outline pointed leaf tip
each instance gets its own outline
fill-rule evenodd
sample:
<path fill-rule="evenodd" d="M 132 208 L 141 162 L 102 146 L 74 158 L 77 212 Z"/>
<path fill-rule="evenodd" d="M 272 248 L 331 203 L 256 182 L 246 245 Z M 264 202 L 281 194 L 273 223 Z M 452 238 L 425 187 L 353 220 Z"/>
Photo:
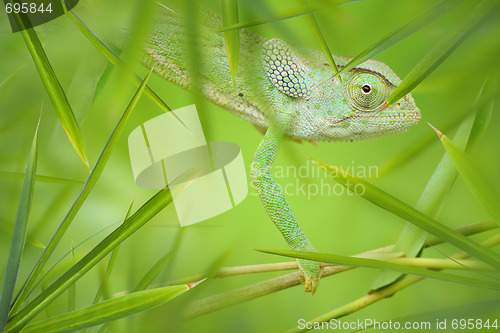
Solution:
<path fill-rule="evenodd" d="M 437 134 L 439 138 L 440 139 L 445 135 L 441 132 L 439 130 L 429 123 L 427 123 Z"/>
<path fill-rule="evenodd" d="M 189 288 L 187 289 L 191 289 L 203 282 L 208 278 L 205 278 L 201 280 L 196 282 L 186 284 L 186 286 Z"/>
<path fill-rule="evenodd" d="M 381 112 L 387 109 L 390 105 L 386 102 L 385 101 L 382 107 L 379 112 Z"/>

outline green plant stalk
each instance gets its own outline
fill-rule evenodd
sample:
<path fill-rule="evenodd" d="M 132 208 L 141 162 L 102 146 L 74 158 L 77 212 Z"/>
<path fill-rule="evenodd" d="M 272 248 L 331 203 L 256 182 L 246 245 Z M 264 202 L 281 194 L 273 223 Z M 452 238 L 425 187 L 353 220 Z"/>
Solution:
<path fill-rule="evenodd" d="M 74 311 L 76 307 L 76 283 L 75 283 L 68 288 L 68 312 L 70 311 Z M 71 253 L 72 257 L 72 261 L 73 265 L 76 263 L 75 258 L 73 244 Z M 42 288 L 45 289 L 47 288 Z"/>
<path fill-rule="evenodd" d="M 309 14 L 316 11 L 330 7 L 352 2 L 352 0 L 325 0 L 327 1 L 320 2 L 316 4 L 310 4 L 280 11 L 275 13 L 268 17 L 260 18 L 255 19 L 247 22 L 242 22 L 226 26 L 216 31 L 217 32 L 223 32 L 235 29 L 240 29 L 272 22 L 286 19 L 298 16 Z"/>
<path fill-rule="evenodd" d="M 239 59 L 240 49 L 240 38 L 238 30 L 224 31 L 224 37 L 226 45 L 226 49 L 229 66 L 234 85 L 236 88 L 236 79 Z M 222 0 L 222 10 L 223 24 L 226 25 L 238 24 L 238 9 L 237 0 Z"/>
<path fill-rule="evenodd" d="M 192 318 L 207 314 L 224 308 L 264 296 L 286 289 L 297 286 L 302 285 L 301 272 L 294 272 L 234 290 L 211 296 L 193 302 L 188 308 L 185 315 L 188 318 Z M 499 226 L 492 221 L 483 221 L 464 226 L 456 229 L 456 231 L 466 236 L 484 232 L 497 228 Z M 322 273 L 323 278 L 356 268 L 352 266 L 338 266 L 328 265 L 323 268 Z M 424 247 L 436 246 L 443 243 L 444 241 L 430 234 Z M 389 253 L 392 249 L 394 245 L 381 248 L 358 254 L 357 256 L 365 255 L 373 253 Z M 199 276 L 172 281 L 171 284 L 180 284 L 199 280 Z M 487 242 L 482 244 L 487 247 L 495 245 Z M 462 253 L 463 258 L 467 257 L 467 253 Z M 264 271 L 268 271 L 266 266 Z"/>
<path fill-rule="evenodd" d="M 136 292 L 126 295 L 108 300 L 102 302 L 82 309 L 67 313 L 35 323 L 26 327 L 22 332 L 65 332 L 83 329 L 94 326 L 131 315 L 160 305 L 178 296 L 191 289 L 194 286 L 186 284 L 153 289 Z"/>
<path fill-rule="evenodd" d="M 407 147 L 393 159 L 390 160 L 380 167 L 379 174 L 380 178 L 394 170 L 401 165 L 409 161 L 420 153 L 426 148 L 430 146 L 435 140 L 433 133 L 428 133 L 430 134 L 423 137 L 418 141 Z M 446 119 L 446 123 L 442 127 L 447 131 L 455 127 L 474 111 L 478 110 L 481 114 L 479 118 L 480 119 L 485 116 L 482 113 L 484 109 L 491 105 L 492 101 L 500 92 L 500 90 L 499 90 L 482 95 L 476 104 L 476 108 L 467 107 L 465 111 L 463 110 L 457 111 L 457 116 L 451 119 Z M 471 137 L 476 137 L 476 134 L 471 134 Z"/>
<path fill-rule="evenodd" d="M 448 259 L 420 258 L 396 258 L 388 260 L 388 262 L 409 266 L 416 267 L 420 267 L 428 269 L 433 269 L 440 270 L 444 269 L 461 270 L 491 271 L 494 271 L 495 269 L 488 265 L 476 260 L 456 260 L 452 261 Z"/>
<path fill-rule="evenodd" d="M 434 128 L 447 152 L 450 156 L 458 170 L 461 176 L 472 191 L 496 222 L 500 224 L 500 209 L 498 205 L 498 201 L 500 195 L 487 179 L 482 174 L 479 168 L 467 154 L 438 130 Z"/>
<path fill-rule="evenodd" d="M 170 259 L 172 255 L 172 251 L 169 251 L 157 261 L 157 262 L 143 277 L 139 282 L 135 288 L 134 291 L 139 291 L 147 289 L 154 279 L 158 276 L 161 271 L 166 265 Z"/>
<path fill-rule="evenodd" d="M 310 322 L 325 322 L 332 319 L 336 319 L 347 316 L 381 300 L 391 296 L 400 291 L 420 281 L 424 280 L 424 277 L 411 275 L 405 277 L 397 282 L 386 287 L 372 292 L 356 300 L 346 304 L 332 311 L 310 320 Z M 491 247 L 500 244 L 500 235 L 496 235 L 481 243 L 484 247 Z M 461 252 L 451 257 L 451 258 L 456 260 L 465 259 L 469 257 L 468 253 Z M 293 333 L 309 331 L 309 329 L 300 329 L 295 327 L 285 332 L 289 333 Z"/>
<path fill-rule="evenodd" d="M 410 92 L 437 68 L 449 55 L 453 53 L 458 46 L 464 41 L 483 23 L 485 19 L 498 5 L 498 0 L 483 0 L 476 6 L 470 15 L 456 31 L 439 41 L 418 63 L 395 89 L 389 97 L 386 102 L 387 107 L 395 103 Z"/>
<path fill-rule="evenodd" d="M 114 148 L 118 142 L 129 120 L 134 109 L 138 102 L 148 80 L 152 72 L 150 72 L 139 88 L 113 131 L 98 160 L 80 193 L 49 243 L 24 285 L 21 289 L 14 304 L 12 311 L 17 311 L 26 296 L 33 286 L 41 271 L 71 223 L 84 202 L 98 180 Z"/>
<path fill-rule="evenodd" d="M 443 200 L 455 181 L 457 175 L 457 171 L 449 155 L 445 153 L 429 180 L 421 196 L 415 206 L 415 209 L 433 218 L 436 218 L 442 206 Z M 418 228 L 408 221 L 399 237 L 394 248 L 394 252 L 404 252 L 405 256 L 409 258 L 415 257 L 419 254 L 428 235 L 426 231 Z M 464 148 L 467 143 L 471 130 L 473 119 L 474 118 L 470 117 L 465 119 L 454 137 L 455 142 Z M 376 289 L 385 286 L 396 281 L 402 275 L 396 272 L 386 271 L 381 271 L 374 281 L 371 288 Z"/>
<path fill-rule="evenodd" d="M 83 22 L 72 10 L 67 8 L 63 1 L 63 8 L 67 16 L 84 35 L 109 62 L 115 66 L 131 74 L 135 84 L 139 86 L 143 83 L 139 76 L 133 74 L 126 66 L 121 59 L 108 48 Z M 174 118 L 174 120 L 187 130 L 188 130 L 186 126 L 182 121 L 171 109 L 147 84 L 144 93 L 147 97 L 160 107 L 165 113 Z"/>
<path fill-rule="evenodd" d="M 94 304 L 98 303 L 106 286 L 114 266 L 119 250 L 120 246 L 117 246 L 112 252 L 104 275 L 101 281 L 101 283 L 97 293 L 94 299 L 93 304 Z M 131 211 L 132 213 L 133 201 L 130 205 L 125 217 L 125 221 L 126 220 L 130 217 Z"/>
<path fill-rule="evenodd" d="M 22 36 L 30 53 L 39 74 L 55 110 L 58 118 L 73 147 L 87 168 L 90 169 L 83 138 L 81 131 L 65 94 L 49 61 L 41 43 L 34 29 L 25 27 L 29 26 L 24 21 L 29 19 L 23 14 L 16 14 L 14 11 L 12 14 L 20 30 Z M 12 0 L 8 0 L 12 4 Z"/>
<path fill-rule="evenodd" d="M 172 202 L 172 197 L 169 189 L 167 188 L 160 191 L 148 201 L 118 228 L 103 240 L 78 262 L 26 306 L 13 316 L 8 323 L 6 329 L 7 333 L 18 332 L 22 329 L 40 312 L 60 295 L 70 286 L 85 274 L 110 252 L 134 233 L 163 209 Z"/>
<path fill-rule="evenodd" d="M 6 324 L 17 279 L 26 238 L 28 222 L 33 196 L 37 164 L 38 144 L 38 136 L 40 121 L 39 119 L 35 132 L 31 147 L 27 164 L 19 202 L 14 229 L 9 252 L 2 290 L 0 298 L 0 331 L 3 332 Z"/>
<path fill-rule="evenodd" d="M 79 180 L 68 179 L 64 178 L 48 176 L 39 175 L 35 175 L 35 181 L 37 182 L 54 183 L 67 183 L 80 184 L 84 184 L 84 182 Z M 0 177 L 23 179 L 24 178 L 24 174 L 22 173 L 8 172 L 0 172 Z"/>
<path fill-rule="evenodd" d="M 389 261 L 385 261 L 329 254 L 324 253 L 300 251 L 280 250 L 271 250 L 257 249 L 257 251 L 270 254 L 302 259 L 311 260 L 339 265 L 343 265 L 379 269 L 384 269 L 391 270 L 403 273 L 421 276 L 426 278 L 430 278 L 447 282 L 451 282 L 495 290 L 500 290 L 500 282 L 483 280 L 472 278 L 430 270 L 424 269 L 417 266 L 405 266 Z"/>
<path fill-rule="evenodd" d="M 325 57 L 332 68 L 334 69 L 335 73 L 339 72 L 338 68 L 334 60 L 331 52 L 325 39 L 313 14 L 306 14 L 305 17 L 307 23 L 310 29 L 321 48 Z M 307 0 L 298 0 L 299 4 L 303 6 L 307 6 L 308 4 Z M 339 76 L 339 78 L 341 83 L 343 82 Z"/>
<path fill-rule="evenodd" d="M 345 73 L 353 68 L 369 59 L 370 59 L 383 52 L 389 48 L 410 36 L 417 31 L 463 3 L 466 0 L 445 0 L 420 15 L 401 27 L 387 35 L 354 58 L 343 68 L 337 73 L 337 75 Z"/>
<path fill-rule="evenodd" d="M 458 233 L 452 229 L 440 223 L 389 194 L 383 191 L 366 181 L 350 174 L 334 166 L 312 159 L 310 159 L 327 172 L 327 174 L 340 184 L 357 194 L 358 186 L 363 189 L 363 193 L 358 195 L 380 207 L 410 222 L 432 234 L 469 253 L 479 259 L 495 268 L 500 269 L 500 255 L 489 249 L 485 248 L 479 244 Z"/>

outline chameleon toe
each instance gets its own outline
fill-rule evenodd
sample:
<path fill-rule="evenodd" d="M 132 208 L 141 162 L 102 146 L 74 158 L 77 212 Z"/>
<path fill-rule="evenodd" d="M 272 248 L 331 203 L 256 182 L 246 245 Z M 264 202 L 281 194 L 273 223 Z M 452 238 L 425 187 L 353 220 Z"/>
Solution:
<path fill-rule="evenodd" d="M 321 274 L 321 269 L 319 263 L 314 261 L 300 259 L 296 259 L 300 270 L 303 274 L 303 282 L 305 290 L 305 293 L 310 292 L 314 295 L 319 285 Z"/>

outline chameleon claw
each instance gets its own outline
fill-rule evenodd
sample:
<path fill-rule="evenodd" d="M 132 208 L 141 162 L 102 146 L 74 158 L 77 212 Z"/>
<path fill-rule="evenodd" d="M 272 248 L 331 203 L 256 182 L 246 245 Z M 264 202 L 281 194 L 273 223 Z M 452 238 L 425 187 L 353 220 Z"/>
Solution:
<path fill-rule="evenodd" d="M 302 276 L 302 282 L 304 285 L 304 293 L 310 292 L 313 296 L 319 285 L 321 274 L 321 269 L 319 263 L 314 261 L 299 259 L 297 259 L 298 266 L 303 275 Z"/>

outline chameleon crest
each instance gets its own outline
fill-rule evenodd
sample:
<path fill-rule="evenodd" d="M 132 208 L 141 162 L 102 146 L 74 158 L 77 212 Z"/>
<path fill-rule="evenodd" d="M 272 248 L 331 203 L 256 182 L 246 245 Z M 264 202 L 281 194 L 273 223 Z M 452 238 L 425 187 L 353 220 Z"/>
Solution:
<path fill-rule="evenodd" d="M 278 39 L 273 39 L 266 42 L 263 47 L 263 67 L 267 76 L 277 89 L 286 95 L 292 97 L 309 99 L 310 95 L 306 83 L 306 76 L 302 65 L 298 59 L 294 57 L 288 45 Z"/>

